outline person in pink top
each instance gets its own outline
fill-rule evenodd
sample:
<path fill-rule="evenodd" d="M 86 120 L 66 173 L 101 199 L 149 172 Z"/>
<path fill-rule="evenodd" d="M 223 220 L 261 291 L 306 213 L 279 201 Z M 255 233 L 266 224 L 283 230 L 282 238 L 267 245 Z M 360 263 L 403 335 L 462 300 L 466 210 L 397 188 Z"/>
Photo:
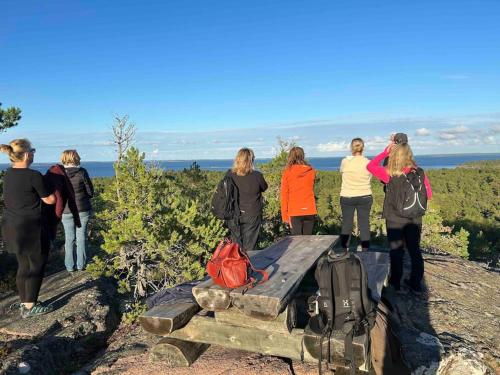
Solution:
<path fill-rule="evenodd" d="M 420 247 L 422 223 L 422 217 L 425 212 L 425 204 L 421 204 L 420 198 L 417 202 L 418 195 L 415 195 L 415 201 L 422 209 L 414 215 L 407 215 L 401 209 L 402 203 L 401 196 L 410 183 L 410 177 L 419 181 L 423 180 L 420 185 L 428 200 L 432 198 L 432 191 L 429 181 L 422 169 L 416 165 L 411 148 L 407 142 L 395 143 L 391 136 L 391 142 L 383 151 L 367 164 L 367 170 L 374 176 L 385 184 L 385 196 L 383 208 L 383 216 L 386 220 L 387 234 L 389 244 L 391 265 L 391 272 L 389 283 L 397 292 L 401 292 L 401 279 L 403 275 L 403 261 L 405 244 L 411 259 L 411 271 L 410 278 L 404 281 L 411 291 L 418 294 L 422 292 L 421 282 L 424 274 L 424 264 Z M 380 164 L 388 157 L 386 167 Z"/>

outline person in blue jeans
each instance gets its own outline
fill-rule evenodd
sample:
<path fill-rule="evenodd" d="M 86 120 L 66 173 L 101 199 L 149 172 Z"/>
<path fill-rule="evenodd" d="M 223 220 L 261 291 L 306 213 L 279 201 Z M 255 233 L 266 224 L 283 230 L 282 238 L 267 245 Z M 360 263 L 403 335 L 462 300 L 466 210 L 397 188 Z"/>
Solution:
<path fill-rule="evenodd" d="M 67 271 L 72 272 L 75 270 L 74 248 L 76 243 L 76 270 L 84 270 L 87 263 L 87 226 L 92 212 L 91 199 L 94 194 L 92 182 L 86 169 L 80 166 L 80 157 L 76 150 L 66 150 L 62 153 L 61 160 L 64 167 L 73 187 L 81 224 L 80 228 L 76 227 L 73 216 L 68 206 L 65 207 L 62 219 L 65 235 L 65 264 Z"/>

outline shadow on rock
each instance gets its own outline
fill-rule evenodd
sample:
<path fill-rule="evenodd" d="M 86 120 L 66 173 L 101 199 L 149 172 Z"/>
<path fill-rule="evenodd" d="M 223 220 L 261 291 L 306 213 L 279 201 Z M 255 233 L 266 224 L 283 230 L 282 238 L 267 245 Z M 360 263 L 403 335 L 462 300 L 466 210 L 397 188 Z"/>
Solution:
<path fill-rule="evenodd" d="M 56 307 L 52 313 L 37 317 L 20 320 L 18 311 L 12 311 L 0 317 L 0 336 L 7 348 L 1 359 L 0 374 L 20 374 L 20 365 L 30 369 L 29 374 L 66 374 L 74 372 L 91 359 L 102 349 L 107 345 L 107 340 L 120 322 L 113 308 L 113 299 L 115 295 L 115 286 L 106 279 L 93 280 L 83 271 L 76 277 L 64 271 L 55 274 L 45 279 L 43 284 L 40 299 L 52 304 Z M 8 304 L 12 301 L 0 301 L 0 305 Z"/>

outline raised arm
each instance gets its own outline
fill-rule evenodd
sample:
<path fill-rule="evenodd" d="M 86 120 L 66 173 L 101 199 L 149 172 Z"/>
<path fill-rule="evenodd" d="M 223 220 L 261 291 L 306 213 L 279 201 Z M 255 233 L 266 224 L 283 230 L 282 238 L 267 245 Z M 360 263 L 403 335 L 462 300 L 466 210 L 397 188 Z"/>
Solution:
<path fill-rule="evenodd" d="M 374 176 L 378 179 L 385 183 L 389 183 L 390 177 L 385 168 L 380 164 L 389 154 L 390 145 L 384 149 L 384 151 L 371 160 L 367 165 L 367 170 Z"/>
<path fill-rule="evenodd" d="M 432 190 L 429 179 L 428 178 L 426 174 L 424 176 L 424 184 L 426 188 L 427 196 L 428 199 L 430 200 L 432 197 Z"/>

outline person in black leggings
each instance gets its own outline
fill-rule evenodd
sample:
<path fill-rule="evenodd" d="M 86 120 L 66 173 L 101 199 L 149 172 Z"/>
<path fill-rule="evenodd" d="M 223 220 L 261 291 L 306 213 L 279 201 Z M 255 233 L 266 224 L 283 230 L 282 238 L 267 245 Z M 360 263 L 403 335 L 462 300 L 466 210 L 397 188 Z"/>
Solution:
<path fill-rule="evenodd" d="M 2 235 L 7 251 L 16 255 L 18 263 L 16 282 L 20 298 L 20 310 L 22 318 L 43 314 L 52 311 L 52 305 L 45 306 L 38 302 L 38 296 L 42 282 L 44 270 L 50 245 L 49 237 L 42 224 L 41 203 L 54 204 L 56 200 L 54 194 L 50 194 L 40 173 L 29 168 L 33 161 L 35 152 L 28 140 L 24 139 L 15 139 L 9 145 L 0 145 L 0 151 L 8 154 L 13 166 L 5 171 L 3 183 L 3 192 L 5 208 L 2 217 Z"/>
<path fill-rule="evenodd" d="M 422 220 L 409 220 L 405 222 L 391 221 L 387 219 L 387 234 L 391 259 L 391 273 L 389 283 L 394 286 L 396 290 L 400 290 L 400 281 L 403 275 L 403 261 L 405 244 L 410 256 L 411 264 L 411 269 L 410 278 L 407 282 L 408 286 L 413 290 L 417 292 L 421 291 L 420 283 L 423 277 L 424 271 L 424 263 L 420 247 L 422 224 Z"/>
<path fill-rule="evenodd" d="M 367 171 L 366 167 L 369 162 L 367 158 L 363 156 L 364 142 L 361 138 L 354 138 L 351 142 L 351 151 L 352 155 L 347 157 L 342 160 L 340 168 L 340 172 L 342 176 L 342 182 L 340 196 L 340 204 L 342 213 L 341 246 L 347 251 L 353 228 L 353 224 L 355 211 L 357 212 L 357 221 L 359 229 L 361 242 L 361 247 L 364 252 L 370 248 L 370 212 L 373 201 L 371 187 L 371 174 Z"/>
<path fill-rule="evenodd" d="M 48 253 L 32 253 L 34 254 L 22 255 L 17 254 L 18 270 L 16 276 L 16 284 L 21 301 L 37 301 L 43 278 L 45 266 L 48 258 Z"/>
<path fill-rule="evenodd" d="M 391 138 L 391 143 L 367 165 L 367 170 L 385 184 L 385 196 L 383 208 L 383 216 L 386 220 L 387 234 L 390 252 L 391 272 L 389 283 L 398 293 L 402 293 L 401 282 L 403 275 L 403 262 L 405 245 L 408 250 L 411 261 L 411 273 L 409 279 L 404 281 L 412 292 L 419 294 L 423 291 L 421 283 L 424 273 L 424 264 L 420 246 L 422 223 L 422 216 L 410 218 L 402 216 L 397 206 L 402 190 L 406 183 L 406 175 L 417 168 L 410 146 L 406 143 L 396 143 Z M 423 180 L 427 199 L 431 199 L 432 193 L 430 182 L 425 174 Z M 389 156 L 387 167 L 379 165 Z"/>

